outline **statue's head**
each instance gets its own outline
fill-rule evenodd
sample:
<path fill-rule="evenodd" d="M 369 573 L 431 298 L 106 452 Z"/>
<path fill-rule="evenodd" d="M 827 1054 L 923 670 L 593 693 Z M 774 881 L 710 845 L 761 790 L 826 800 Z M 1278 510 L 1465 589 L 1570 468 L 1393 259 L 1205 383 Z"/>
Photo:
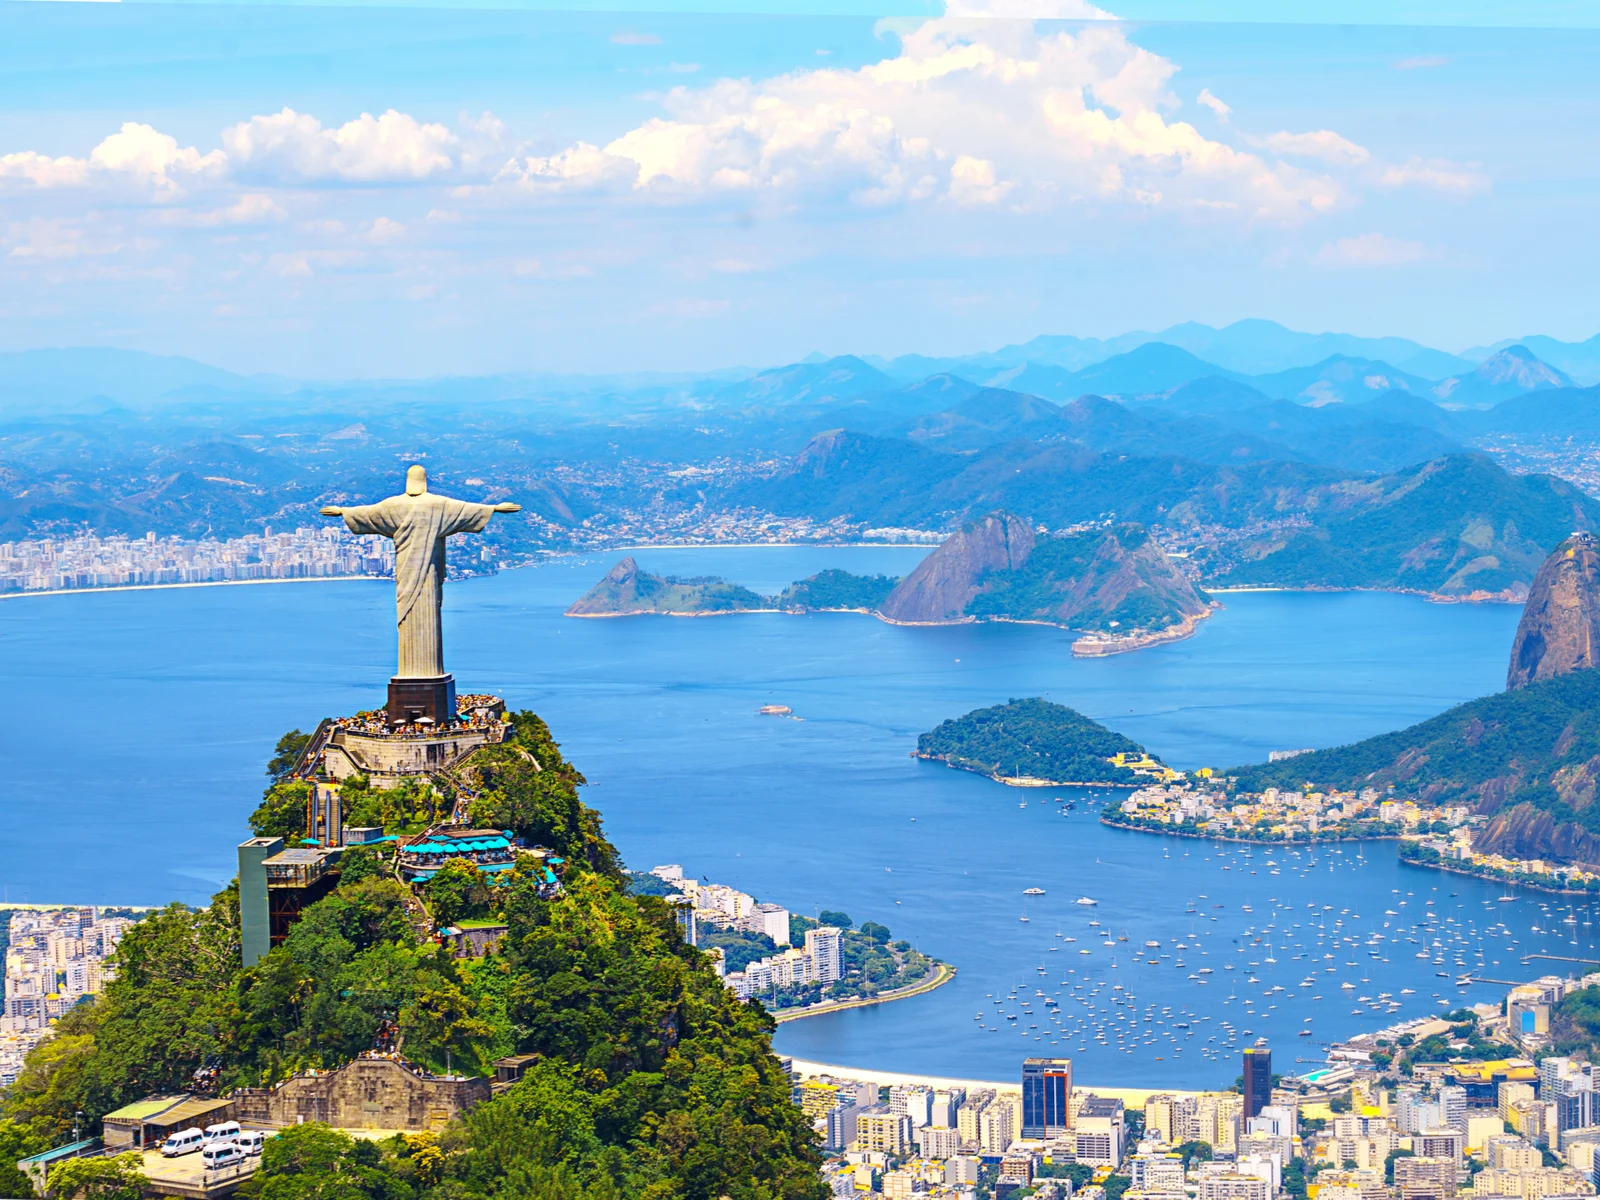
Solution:
<path fill-rule="evenodd" d="M 427 475 L 426 470 L 421 464 L 408 467 L 406 479 L 406 494 L 412 496 L 418 496 L 427 493 Z"/>

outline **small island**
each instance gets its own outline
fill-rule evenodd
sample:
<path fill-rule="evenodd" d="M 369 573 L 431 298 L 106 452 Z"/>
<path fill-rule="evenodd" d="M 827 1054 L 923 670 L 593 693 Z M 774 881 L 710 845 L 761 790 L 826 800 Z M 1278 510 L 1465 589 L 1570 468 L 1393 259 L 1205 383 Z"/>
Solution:
<path fill-rule="evenodd" d="M 1066 706 L 1031 697 L 981 709 L 943 723 L 920 737 L 914 756 L 979 774 L 1011 786 L 1122 786 L 1181 778 L 1178 774 L 1148 754 L 1142 746 Z"/>
<path fill-rule="evenodd" d="M 713 576 L 680 577 L 655 575 L 640 568 L 631 555 L 620 562 L 588 592 L 566 610 L 567 617 L 615 617 L 649 615 L 700 617 L 739 613 L 873 612 L 889 596 L 898 581 L 888 576 L 859 576 L 833 568 L 794 583 L 777 596 L 764 596 L 738 584 Z"/>

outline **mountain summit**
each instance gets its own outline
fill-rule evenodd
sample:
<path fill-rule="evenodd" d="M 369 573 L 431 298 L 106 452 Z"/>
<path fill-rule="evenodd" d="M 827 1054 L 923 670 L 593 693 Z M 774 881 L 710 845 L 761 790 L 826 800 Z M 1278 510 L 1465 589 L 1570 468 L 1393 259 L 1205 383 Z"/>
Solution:
<path fill-rule="evenodd" d="M 1592 534 L 1579 532 L 1564 540 L 1541 566 L 1534 579 L 1514 641 L 1507 677 L 1507 690 L 1521 688 L 1535 682 L 1572 671 L 1600 665 L 1596 647 L 1600 640 L 1600 545 Z"/>

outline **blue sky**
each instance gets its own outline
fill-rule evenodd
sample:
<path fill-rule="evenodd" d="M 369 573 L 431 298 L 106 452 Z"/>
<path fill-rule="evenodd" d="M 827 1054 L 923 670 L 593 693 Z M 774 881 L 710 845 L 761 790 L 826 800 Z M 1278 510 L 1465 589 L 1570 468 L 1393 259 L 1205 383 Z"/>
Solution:
<path fill-rule="evenodd" d="M 1591 229 L 1600 194 L 1595 6 L 1337 5 L 1353 24 L 1324 24 L 1334 6 L 1296 5 L 1291 23 L 1261 23 L 1267 6 L 1245 1 L 1117 6 L 1127 22 L 1035 19 L 1039 13 L 1093 14 L 1081 0 L 953 0 L 949 14 L 849 2 L 799 16 L 743 4 L 697 15 L 498 7 L 0 3 L 0 349 L 99 343 L 186 354 L 233 368 L 324 376 L 539 370 L 691 369 L 788 361 L 809 352 L 956 353 L 1053 332 L 1101 335 L 1193 319 L 1215 324 L 1256 315 L 1304 329 L 1403 334 L 1450 350 L 1536 331 L 1575 340 L 1600 330 L 1600 243 Z"/>

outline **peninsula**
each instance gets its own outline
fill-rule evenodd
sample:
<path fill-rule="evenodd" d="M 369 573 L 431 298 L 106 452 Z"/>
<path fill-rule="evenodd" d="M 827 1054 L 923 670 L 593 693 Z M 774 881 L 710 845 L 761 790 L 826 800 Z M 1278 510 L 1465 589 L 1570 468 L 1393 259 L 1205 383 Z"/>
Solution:
<path fill-rule="evenodd" d="M 1065 706 L 1032 697 L 973 711 L 921 735 L 914 756 L 979 774 L 1011 786 L 1114 786 L 1177 778 L 1177 774 L 1147 754 L 1142 746 Z"/>
<path fill-rule="evenodd" d="M 633 557 L 624 558 L 566 612 L 572 617 L 613 617 L 642 615 L 707 616 L 746 612 L 860 612 L 895 624 L 940 625 L 987 621 L 1012 621 L 1052 625 L 1084 634 L 1072 646 L 1074 655 L 1098 657 L 1190 636 L 1214 604 L 1188 581 L 1142 527 L 1130 524 L 1093 526 L 1050 535 L 1011 513 L 996 512 L 952 535 L 903 579 L 828 570 L 797 582 L 772 597 L 720 578 L 657 576 L 642 569 Z"/>

